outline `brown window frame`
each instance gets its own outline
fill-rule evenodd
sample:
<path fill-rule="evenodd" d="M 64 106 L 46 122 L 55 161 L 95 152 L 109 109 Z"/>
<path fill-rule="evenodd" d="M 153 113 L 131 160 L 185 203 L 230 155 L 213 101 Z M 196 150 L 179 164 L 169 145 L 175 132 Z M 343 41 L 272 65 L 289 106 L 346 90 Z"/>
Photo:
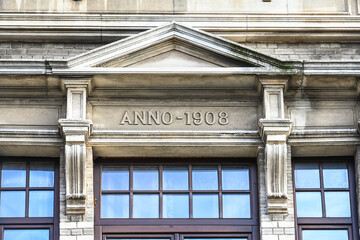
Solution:
<path fill-rule="evenodd" d="M 252 159 L 226 158 L 119 158 L 115 159 L 103 158 L 98 158 L 94 160 L 94 186 L 95 208 L 95 240 L 106 239 L 105 237 L 121 236 L 122 239 L 130 233 L 143 234 L 140 238 L 150 238 L 155 234 L 173 234 L 176 240 L 180 240 L 177 234 L 184 236 L 185 233 L 202 234 L 201 237 L 204 237 L 206 233 L 211 233 L 214 238 L 216 234 L 221 234 L 222 237 L 228 237 L 233 234 L 249 237 L 249 240 L 255 240 L 259 239 L 259 220 L 256 160 Z M 233 166 L 249 165 L 250 193 L 251 217 L 246 219 L 236 218 L 213 218 L 209 219 L 195 218 L 178 219 L 172 218 L 134 218 L 112 219 L 100 218 L 101 208 L 101 170 L 103 165 L 120 166 L 128 165 L 145 166 L 157 166 L 161 165 L 172 166 L 182 166 L 186 165 L 199 166 L 213 166 L 218 164 Z M 209 192 L 216 192 L 220 194 L 220 189 Z M 219 197 L 219 205 L 222 201 Z M 161 178 L 161 173 L 158 177 Z"/>
<path fill-rule="evenodd" d="M 9 229 L 49 229 L 50 233 L 50 240 L 55 240 L 59 238 L 59 213 L 60 215 L 59 196 L 60 192 L 59 187 L 59 158 L 44 158 L 22 157 L 0 157 L 0 192 L 3 190 L 7 190 L 12 191 L 17 190 L 26 191 L 25 204 L 25 217 L 0 217 L 0 240 L 3 240 L 4 230 Z M 53 217 L 28 217 L 29 205 L 29 194 L 30 190 L 50 190 L 54 191 L 54 208 Z M 26 187 L 10 187 L 2 188 L 1 185 L 2 163 L 5 162 L 26 162 Z M 54 187 L 50 188 L 44 187 L 29 187 L 30 167 L 30 162 L 54 162 Z"/>
<path fill-rule="evenodd" d="M 358 235 L 358 220 L 356 192 L 355 183 L 354 160 L 350 157 L 308 157 L 306 158 L 293 158 L 292 165 L 292 174 L 294 194 L 294 207 L 295 215 L 296 237 L 297 240 L 302 240 L 302 230 L 308 229 L 317 230 L 347 229 L 349 233 L 349 240 L 359 240 Z M 295 183 L 295 163 L 305 163 L 308 162 L 315 162 L 319 164 L 320 188 L 299 188 L 299 192 L 321 192 L 322 215 L 325 216 L 325 203 L 324 192 L 327 191 L 323 183 L 323 163 L 340 162 L 346 162 L 347 164 L 349 186 L 347 189 L 341 188 L 342 189 L 331 188 L 331 191 L 348 191 L 350 196 L 350 207 L 351 217 L 297 217 L 296 193 L 298 190 Z"/>

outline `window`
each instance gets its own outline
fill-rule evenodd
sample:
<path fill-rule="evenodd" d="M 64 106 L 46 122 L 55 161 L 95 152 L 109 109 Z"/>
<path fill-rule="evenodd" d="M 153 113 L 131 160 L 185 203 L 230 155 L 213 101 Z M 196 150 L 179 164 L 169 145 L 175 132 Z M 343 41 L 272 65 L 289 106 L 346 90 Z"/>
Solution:
<path fill-rule="evenodd" d="M 113 160 L 97 159 L 95 165 L 95 179 L 94 184 L 96 200 L 95 219 L 95 229 L 99 229 L 98 237 L 108 239 L 128 239 L 124 233 L 165 233 L 171 235 L 160 235 L 166 239 L 198 240 L 198 238 L 221 239 L 255 239 L 258 235 L 257 192 L 256 181 L 256 168 L 253 162 L 236 159 L 205 159 L 127 159 Z M 191 236 L 185 234 L 205 231 L 216 235 L 201 235 Z M 158 235 L 147 235 L 149 239 L 157 239 Z M 237 233 L 233 236 L 225 233 Z M 220 231 L 222 236 L 216 236 Z M 136 235 L 130 238 L 138 239 Z"/>
<path fill-rule="evenodd" d="M 0 162 L 0 229 L 1 231 L 0 240 L 28 240 L 32 239 L 43 240 L 53 240 L 57 230 L 54 226 L 58 218 L 58 205 L 56 199 L 58 199 L 58 184 L 55 183 L 58 178 L 58 173 L 56 161 L 52 159 L 33 159 L 25 158 L 21 159 L 17 158 L 3 158 Z"/>
<path fill-rule="evenodd" d="M 296 160 L 294 164 L 294 180 L 295 188 L 296 210 L 298 229 L 297 228 L 298 239 L 303 240 L 310 240 L 314 239 L 321 240 L 335 240 L 339 239 L 346 240 L 358 239 L 357 235 L 356 198 L 354 186 L 354 174 L 351 159 L 344 158 L 338 159 L 308 159 Z"/>

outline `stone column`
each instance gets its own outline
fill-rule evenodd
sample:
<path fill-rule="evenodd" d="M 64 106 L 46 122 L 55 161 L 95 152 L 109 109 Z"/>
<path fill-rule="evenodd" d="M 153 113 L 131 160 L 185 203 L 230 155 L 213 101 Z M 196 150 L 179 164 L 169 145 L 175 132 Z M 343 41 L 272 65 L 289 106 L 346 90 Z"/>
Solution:
<path fill-rule="evenodd" d="M 267 209 L 268 214 L 287 214 L 288 209 L 287 200 L 288 202 L 287 187 L 287 139 L 291 131 L 292 124 L 291 120 L 285 118 L 284 109 L 284 92 L 287 83 L 287 79 L 273 77 L 275 78 L 261 78 L 260 80 L 263 96 L 264 116 L 266 117 L 259 120 L 260 131 L 265 147 L 265 183 L 266 187 Z"/>
<path fill-rule="evenodd" d="M 91 88 L 91 79 L 87 78 L 62 78 L 62 84 L 63 88 L 67 95 L 67 110 L 65 119 L 59 119 L 59 126 L 64 137 L 65 141 L 65 172 L 66 194 L 66 215 L 78 215 L 85 214 L 86 202 L 86 155 L 87 157 L 86 144 L 87 140 L 91 133 L 92 123 L 91 121 L 86 119 L 86 98 Z"/>

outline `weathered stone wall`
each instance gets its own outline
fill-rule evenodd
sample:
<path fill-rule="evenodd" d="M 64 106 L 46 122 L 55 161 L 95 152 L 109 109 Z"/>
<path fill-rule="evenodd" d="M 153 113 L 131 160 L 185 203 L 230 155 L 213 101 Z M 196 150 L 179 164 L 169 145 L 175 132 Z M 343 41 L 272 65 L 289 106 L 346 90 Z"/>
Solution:
<path fill-rule="evenodd" d="M 60 235 L 60 240 L 90 240 L 94 239 L 94 211 L 93 178 L 93 161 L 92 148 L 88 146 L 87 151 L 86 174 L 86 188 L 87 192 L 86 209 L 85 215 L 66 215 L 66 210 L 65 203 L 66 205 L 65 176 L 65 161 L 64 150 L 62 149 L 60 157 L 60 223 L 59 227 Z"/>
<path fill-rule="evenodd" d="M 308 44 L 304 43 L 296 44 L 274 43 L 241 43 L 243 44 L 265 54 L 284 60 L 360 60 L 360 43 L 351 43 L 347 44 L 343 43 L 324 43 Z M 104 44 L 70 43 L 37 43 L 15 42 L 5 42 L 0 44 L 0 59 L 52 59 L 57 60 L 70 58 L 101 46 Z"/>
<path fill-rule="evenodd" d="M 260 234 L 261 240 L 295 240 L 295 233 L 294 210 L 293 195 L 292 172 L 291 152 L 291 148 L 289 145 L 287 151 L 288 152 L 287 161 L 287 182 L 288 204 L 288 215 L 277 214 L 273 214 L 269 215 L 267 212 L 266 194 L 265 171 L 265 162 L 264 147 L 259 147 L 258 156 L 258 178 L 259 180 L 258 185 L 259 189 L 260 221 Z"/>
<path fill-rule="evenodd" d="M 169 13 L 178 12 L 187 12 L 191 13 L 206 12 L 242 12 L 281 13 L 297 13 L 301 12 L 324 13 L 340 13 L 347 12 L 353 8 L 355 8 L 356 0 L 351 0 L 347 1 L 341 0 L 319 0 L 315 2 L 310 0 L 286 0 L 258 1 L 241 1 L 235 0 L 219 1 L 197 0 L 190 1 L 184 0 L 133 0 L 129 1 L 107 0 L 83 0 L 81 1 L 67 0 L 60 1 L 56 0 L 2 0 L 0 6 L 0 11 L 11 12 L 30 12 L 34 11 L 39 12 L 72 12 L 76 11 L 85 12 L 129 12 L 133 13 L 154 12 L 165 12 Z"/>

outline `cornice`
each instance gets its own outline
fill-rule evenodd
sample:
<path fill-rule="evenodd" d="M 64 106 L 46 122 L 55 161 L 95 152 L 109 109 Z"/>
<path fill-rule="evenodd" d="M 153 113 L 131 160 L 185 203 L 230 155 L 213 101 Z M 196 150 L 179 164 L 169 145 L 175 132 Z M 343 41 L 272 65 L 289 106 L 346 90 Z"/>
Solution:
<path fill-rule="evenodd" d="M 162 15 L 156 14 L 123 14 L 77 13 L 61 14 L 53 13 L 49 14 L 35 13 L 2 13 L 0 17 L 0 41 L 18 40 L 37 41 L 62 41 L 71 42 L 75 40 L 79 42 L 101 42 L 106 43 L 137 34 L 142 31 L 147 30 L 174 21 L 186 24 L 195 28 L 216 34 L 216 35 L 240 42 L 322 42 L 326 41 L 349 42 L 358 42 L 360 35 L 360 16 L 354 16 L 343 14 L 316 14 L 278 14 L 274 15 L 238 14 L 166 14 Z"/>

